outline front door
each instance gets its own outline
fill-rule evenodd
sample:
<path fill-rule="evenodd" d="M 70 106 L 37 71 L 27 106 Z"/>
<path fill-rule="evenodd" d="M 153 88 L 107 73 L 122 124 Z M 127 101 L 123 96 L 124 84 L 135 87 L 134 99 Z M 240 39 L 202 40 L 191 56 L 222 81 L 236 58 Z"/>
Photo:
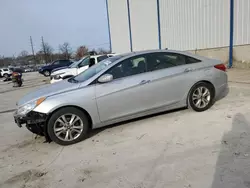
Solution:
<path fill-rule="evenodd" d="M 114 66 L 104 74 L 112 74 L 114 80 L 110 82 L 102 84 L 98 83 L 96 85 L 96 99 L 100 117 L 100 119 L 102 122 L 124 117 L 130 115 L 143 111 L 148 107 L 147 103 L 151 100 L 148 97 L 151 91 L 149 89 L 147 85 L 150 79 L 146 71 L 146 58 L 143 56 L 137 56 L 123 61 Z"/>

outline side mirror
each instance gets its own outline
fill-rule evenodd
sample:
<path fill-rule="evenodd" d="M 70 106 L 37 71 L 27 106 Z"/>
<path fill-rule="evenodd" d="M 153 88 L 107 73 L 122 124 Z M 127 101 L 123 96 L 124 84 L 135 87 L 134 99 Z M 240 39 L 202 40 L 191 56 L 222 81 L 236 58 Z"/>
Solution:
<path fill-rule="evenodd" d="M 98 82 L 102 83 L 106 83 L 112 81 L 113 79 L 113 75 L 109 74 L 105 74 L 101 76 L 98 80 Z"/>

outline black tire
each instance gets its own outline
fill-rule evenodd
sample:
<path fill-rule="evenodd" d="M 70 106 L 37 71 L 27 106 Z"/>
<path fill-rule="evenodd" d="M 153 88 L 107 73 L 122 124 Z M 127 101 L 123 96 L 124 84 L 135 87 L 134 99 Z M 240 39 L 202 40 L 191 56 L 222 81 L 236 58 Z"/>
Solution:
<path fill-rule="evenodd" d="M 188 98 L 188 107 L 193 109 L 193 110 L 197 112 L 201 112 L 205 111 L 210 108 L 213 104 L 214 103 L 214 99 L 215 93 L 213 85 L 205 82 L 200 82 L 193 86 L 189 93 Z M 194 92 L 196 92 L 198 88 L 205 88 L 209 91 L 210 95 L 210 99 L 207 105 L 203 107 L 197 107 L 194 100 L 193 101 Z"/>
<path fill-rule="evenodd" d="M 51 71 L 45 70 L 43 73 L 44 76 L 46 77 L 50 76 L 51 73 L 49 72 Z"/>
<path fill-rule="evenodd" d="M 9 75 L 6 73 L 2 76 L 7 79 L 8 77 L 9 79 Z"/>
<path fill-rule="evenodd" d="M 87 117 L 85 114 L 85 113 L 78 109 L 73 107 L 66 107 L 61 109 L 60 109 L 51 115 L 51 116 L 48 122 L 47 127 L 48 134 L 52 141 L 53 141 L 60 145 L 69 145 L 77 143 L 87 138 L 87 136 L 89 128 L 89 122 Z M 65 141 L 60 139 L 55 135 L 54 128 L 56 121 L 58 118 L 69 113 L 72 114 L 73 114 L 79 117 L 83 123 L 83 129 L 80 135 L 76 139 L 69 141 Z"/>

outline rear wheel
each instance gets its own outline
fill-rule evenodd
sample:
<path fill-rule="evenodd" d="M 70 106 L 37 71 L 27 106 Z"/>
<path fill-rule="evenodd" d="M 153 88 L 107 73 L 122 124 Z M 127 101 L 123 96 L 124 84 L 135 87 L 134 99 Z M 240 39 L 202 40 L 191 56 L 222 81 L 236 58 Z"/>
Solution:
<path fill-rule="evenodd" d="M 197 84 L 192 88 L 188 97 L 188 101 L 189 107 L 190 107 L 195 111 L 200 112 L 204 111 L 208 109 L 212 106 L 214 99 L 214 90 L 212 85 L 208 83 L 202 82 Z"/>
<path fill-rule="evenodd" d="M 50 71 L 47 70 L 43 72 L 44 76 L 48 77 L 49 75 L 50 77 Z"/>
<path fill-rule="evenodd" d="M 52 115 L 48 122 L 48 134 L 52 140 L 58 144 L 63 145 L 68 145 L 76 143 L 81 141 L 87 137 L 88 130 L 89 126 L 89 122 L 86 115 L 80 110 L 76 108 L 72 107 L 66 107 L 57 111 L 53 114 Z"/>

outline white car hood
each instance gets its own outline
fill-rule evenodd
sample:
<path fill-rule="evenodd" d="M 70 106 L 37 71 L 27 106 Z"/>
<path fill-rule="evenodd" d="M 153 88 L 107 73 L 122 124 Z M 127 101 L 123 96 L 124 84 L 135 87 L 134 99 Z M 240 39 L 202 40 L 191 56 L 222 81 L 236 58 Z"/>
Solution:
<path fill-rule="evenodd" d="M 51 76 L 54 76 L 60 74 L 61 76 L 72 75 L 76 75 L 77 73 L 77 68 L 67 68 L 63 69 L 56 71 L 51 74 Z"/>

